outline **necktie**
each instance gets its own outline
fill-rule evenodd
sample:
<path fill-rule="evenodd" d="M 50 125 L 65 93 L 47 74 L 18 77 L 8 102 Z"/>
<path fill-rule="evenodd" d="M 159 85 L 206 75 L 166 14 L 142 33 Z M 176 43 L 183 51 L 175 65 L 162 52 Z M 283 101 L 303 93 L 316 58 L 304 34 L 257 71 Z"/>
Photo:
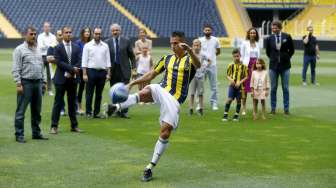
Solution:
<path fill-rule="evenodd" d="M 66 43 L 65 46 L 66 53 L 67 55 L 68 63 L 71 64 L 71 54 L 70 43 Z M 64 75 L 66 78 L 70 78 L 72 76 L 67 72 L 66 71 Z"/>
<path fill-rule="evenodd" d="M 276 34 L 276 49 L 279 50 L 280 50 L 281 46 L 280 35 L 278 34 Z"/>
<path fill-rule="evenodd" d="M 280 35 L 278 33 L 276 36 L 276 43 L 279 43 L 280 41 Z"/>
<path fill-rule="evenodd" d="M 116 45 L 115 54 L 115 62 L 116 64 L 120 64 L 120 56 L 119 47 L 119 43 L 118 38 L 115 38 L 115 47 Z"/>
<path fill-rule="evenodd" d="M 66 45 L 66 51 L 69 65 L 70 63 L 71 65 L 71 52 L 70 45 L 68 42 Z"/>

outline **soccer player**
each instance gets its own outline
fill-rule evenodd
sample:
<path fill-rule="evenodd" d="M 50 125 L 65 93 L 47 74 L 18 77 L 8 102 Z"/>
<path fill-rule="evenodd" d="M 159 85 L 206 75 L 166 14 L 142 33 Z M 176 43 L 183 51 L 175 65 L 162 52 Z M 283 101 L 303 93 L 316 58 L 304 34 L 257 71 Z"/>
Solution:
<path fill-rule="evenodd" d="M 175 31 L 171 34 L 170 41 L 171 49 L 175 54 L 163 56 L 154 69 L 136 80 L 131 81 L 127 86 L 130 90 L 134 86 L 154 79 L 159 74 L 164 72 L 164 77 L 160 85 L 158 84 L 151 84 L 142 89 L 139 93 L 129 95 L 127 101 L 117 104 L 108 105 L 106 109 L 107 115 L 111 116 L 114 112 L 119 111 L 134 105 L 140 102 L 154 102 L 160 105 L 160 123 L 161 127 L 159 139 L 156 143 L 152 159 L 146 167 L 144 171 L 143 181 L 150 181 L 152 178 L 152 170 L 157 164 L 160 158 L 168 146 L 168 140 L 172 131 L 178 127 L 179 114 L 180 110 L 180 105 L 187 99 L 189 83 L 195 75 L 196 69 L 200 67 L 200 61 L 189 46 L 185 42 L 185 37 L 183 32 Z"/>

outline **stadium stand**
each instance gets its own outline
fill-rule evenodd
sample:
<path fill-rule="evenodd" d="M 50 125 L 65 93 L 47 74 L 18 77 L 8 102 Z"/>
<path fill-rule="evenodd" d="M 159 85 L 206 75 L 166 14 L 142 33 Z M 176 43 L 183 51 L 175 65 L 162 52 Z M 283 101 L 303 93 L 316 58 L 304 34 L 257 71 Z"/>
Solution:
<path fill-rule="evenodd" d="M 99 0 L 95 1 L 89 0 L 71 0 L 73 1 L 65 0 L 50 1 L 42 0 L 26 1 L 18 0 L 0 0 L 0 10 L 15 27 L 18 31 L 22 33 L 27 25 L 34 25 L 40 33 L 42 30 L 42 25 L 44 21 L 50 21 L 52 25 L 53 29 L 60 28 L 65 25 L 69 25 L 73 27 L 75 36 L 78 37 L 81 28 L 85 26 L 95 27 L 96 26 L 102 26 L 105 36 L 109 36 L 109 26 L 113 23 L 118 23 L 122 26 L 124 35 L 129 37 L 137 35 L 138 28 L 128 19 L 117 10 L 106 0 Z"/>
<path fill-rule="evenodd" d="M 241 6 L 241 5 L 238 1 L 232 0 L 216 0 L 217 7 L 219 8 L 221 17 L 224 23 L 229 37 L 233 38 L 237 37 L 244 38 L 247 30 L 252 26 L 250 18 L 248 16 L 245 8 Z"/>
<path fill-rule="evenodd" d="M 336 36 L 335 29 L 336 31 L 336 18 L 335 20 L 336 11 L 335 4 L 333 4 L 334 0 L 317 0 L 311 2 L 308 7 L 304 10 L 292 20 L 286 20 L 284 30 L 289 33 L 292 33 L 293 37 L 299 38 L 306 34 L 306 27 L 311 24 L 314 28 L 315 35 L 324 38 L 332 38 Z"/>
<path fill-rule="evenodd" d="M 21 38 L 21 34 L 19 32 L 8 19 L 4 15 L 0 10 L 0 29 L 3 33 L 1 34 L 3 34 L 0 38 L 5 38 L 3 37 L 10 38 Z"/>
<path fill-rule="evenodd" d="M 312 0 L 311 3 L 311 4 L 316 5 L 321 5 L 319 6 L 324 5 L 332 5 L 335 9 L 336 5 L 336 0 Z"/>
<path fill-rule="evenodd" d="M 152 38 L 157 38 L 157 35 L 152 31 L 144 24 L 137 18 L 133 15 L 125 8 L 119 3 L 115 0 L 108 0 L 111 4 L 113 6 L 131 21 L 136 25 L 139 27 L 137 28 L 143 28 L 147 31 L 147 35 Z"/>
<path fill-rule="evenodd" d="M 279 9 L 284 8 L 284 9 L 295 8 L 293 9 L 300 8 L 304 8 L 309 2 L 309 0 L 240 0 L 243 4 L 245 7 L 252 8 L 275 8 Z"/>
<path fill-rule="evenodd" d="M 4 38 L 5 36 L 0 30 L 0 38 Z"/>
<path fill-rule="evenodd" d="M 146 0 L 136 1 L 118 0 L 119 3 L 126 8 L 161 37 L 169 37 L 171 31 L 177 29 L 185 31 L 187 37 L 194 37 L 202 35 L 202 28 L 205 23 L 211 23 L 214 29 L 214 35 L 221 37 L 226 37 L 227 33 L 221 20 L 218 10 L 214 1 L 204 0 L 194 1 L 196 0 L 170 1 Z"/>

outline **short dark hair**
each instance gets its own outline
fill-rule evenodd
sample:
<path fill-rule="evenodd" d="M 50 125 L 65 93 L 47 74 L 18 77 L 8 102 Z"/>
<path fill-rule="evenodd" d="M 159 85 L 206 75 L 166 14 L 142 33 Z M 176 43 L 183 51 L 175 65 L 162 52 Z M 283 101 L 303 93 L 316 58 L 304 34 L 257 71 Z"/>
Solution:
<path fill-rule="evenodd" d="M 240 50 L 237 48 L 235 48 L 234 50 L 233 48 L 232 55 L 235 54 L 239 53 L 240 55 Z"/>
<path fill-rule="evenodd" d="M 179 37 L 183 40 L 185 40 L 185 33 L 182 31 L 174 31 L 171 33 L 171 37 Z"/>
<path fill-rule="evenodd" d="M 212 25 L 208 23 L 207 23 L 203 25 L 203 29 L 206 28 L 208 28 L 213 29 Z"/>
<path fill-rule="evenodd" d="M 255 30 L 256 34 L 255 42 L 256 40 L 258 43 L 259 39 L 259 35 L 258 32 L 256 28 L 253 27 L 251 28 L 247 31 L 246 38 L 246 40 L 250 40 L 250 31 Z"/>
<path fill-rule="evenodd" d="M 273 25 L 279 27 L 277 28 L 282 29 L 282 22 L 278 20 L 276 20 L 272 22 L 272 27 Z"/>
<path fill-rule="evenodd" d="M 35 31 L 36 33 L 36 28 L 33 26 L 30 25 L 26 27 L 24 31 L 24 34 L 27 34 L 29 30 L 30 31 Z"/>
<path fill-rule="evenodd" d="M 69 26 L 63 26 L 62 29 L 62 33 L 63 33 L 65 29 L 70 29 L 72 32 L 72 28 Z"/>

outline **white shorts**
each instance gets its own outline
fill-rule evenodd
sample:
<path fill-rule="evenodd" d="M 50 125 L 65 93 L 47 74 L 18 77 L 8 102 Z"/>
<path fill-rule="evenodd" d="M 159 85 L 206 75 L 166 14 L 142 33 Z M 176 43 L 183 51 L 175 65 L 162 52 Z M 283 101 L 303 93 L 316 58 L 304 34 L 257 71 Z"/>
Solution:
<path fill-rule="evenodd" d="M 158 84 L 151 84 L 145 87 L 150 87 L 151 91 L 152 97 L 155 103 L 160 104 L 160 117 L 159 119 L 161 127 L 163 123 L 164 122 L 169 124 L 174 127 L 172 128 L 177 130 L 179 119 L 180 105 L 176 99 L 167 91 Z"/>

